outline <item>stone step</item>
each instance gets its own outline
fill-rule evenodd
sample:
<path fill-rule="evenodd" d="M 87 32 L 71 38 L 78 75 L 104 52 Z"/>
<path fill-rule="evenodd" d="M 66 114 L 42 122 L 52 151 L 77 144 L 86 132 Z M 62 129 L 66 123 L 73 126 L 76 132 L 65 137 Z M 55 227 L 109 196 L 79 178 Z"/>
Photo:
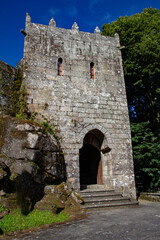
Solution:
<path fill-rule="evenodd" d="M 105 189 L 109 190 L 114 191 L 113 189 L 107 189 L 107 186 L 104 184 L 92 184 L 88 185 L 81 185 L 81 190 L 83 191 L 84 190 L 88 190 L 88 191 L 92 190 L 96 191 L 96 190 L 100 191 L 98 190 L 107 190 Z"/>
<path fill-rule="evenodd" d="M 111 189 L 113 190 L 109 189 L 98 189 L 100 190 L 97 189 L 93 190 L 95 189 L 85 189 L 87 190 L 82 190 L 79 192 L 83 195 L 93 195 L 91 194 L 95 195 L 100 194 L 105 194 L 103 193 L 108 194 L 114 194 L 115 192 L 115 190 Z M 117 191 L 116 193 L 118 193 Z"/>
<path fill-rule="evenodd" d="M 115 202 L 109 203 L 97 204 L 83 205 L 82 208 L 85 209 L 93 209 L 104 208 L 115 207 L 119 207 L 132 206 L 136 206 L 138 205 L 138 201 L 129 201 L 127 202 L 121 202 L 113 203 Z"/>
<path fill-rule="evenodd" d="M 122 195 L 122 193 L 118 193 L 112 192 L 114 193 L 106 192 L 96 192 L 90 193 L 86 192 L 88 193 L 81 193 L 81 197 L 85 199 L 90 198 L 96 197 L 94 198 L 98 197 L 96 198 L 100 197 L 104 198 L 107 197 L 105 198 L 110 197 L 114 197 L 115 198 L 123 196 Z"/>
<path fill-rule="evenodd" d="M 98 208 L 116 207 L 125 206 L 133 206 L 138 205 L 138 202 L 136 201 L 131 201 L 130 198 L 126 197 L 123 197 L 122 192 L 117 192 L 113 189 L 109 189 L 99 188 L 101 189 L 95 188 L 94 190 L 93 185 L 91 188 L 82 190 L 80 193 L 81 196 L 84 200 L 84 205 L 81 207 L 85 209 Z"/>
<path fill-rule="evenodd" d="M 116 202 L 127 202 L 131 200 L 129 198 L 121 197 L 119 198 L 105 198 L 107 199 L 103 198 L 105 199 L 101 198 L 94 198 L 90 199 L 92 198 L 84 199 L 85 200 L 85 204 L 88 204 L 86 205 L 91 204 L 101 204 L 108 203 L 113 202 L 111 203 Z"/>
<path fill-rule="evenodd" d="M 81 190 L 81 193 L 93 193 L 96 192 L 94 193 L 99 192 L 106 192 L 111 193 L 116 191 L 113 189 L 84 189 L 86 190 Z"/>

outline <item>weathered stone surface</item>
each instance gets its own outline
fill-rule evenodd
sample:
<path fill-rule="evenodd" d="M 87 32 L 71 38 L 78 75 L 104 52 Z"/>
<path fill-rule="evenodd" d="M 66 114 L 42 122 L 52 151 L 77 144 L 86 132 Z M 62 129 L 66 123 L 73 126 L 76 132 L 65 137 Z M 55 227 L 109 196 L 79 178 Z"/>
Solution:
<path fill-rule="evenodd" d="M 5 162 L 12 170 L 15 174 L 21 174 L 25 170 L 30 173 L 33 172 L 34 167 L 36 163 L 42 170 L 43 170 L 55 177 L 55 179 L 65 179 L 65 163 L 64 163 L 62 151 L 58 145 L 54 137 L 48 133 L 49 134 L 42 134 L 43 128 L 38 124 L 34 123 L 30 121 L 26 121 L 15 118 L 10 117 L 6 116 L 0 118 L 3 123 L 0 127 L 4 129 L 1 137 L 2 144 L 0 149 L 2 154 L 6 155 Z M 12 158 L 12 163 L 10 162 Z"/>
<path fill-rule="evenodd" d="M 58 127 L 65 159 L 67 171 L 67 181 L 76 189 L 80 188 L 81 179 L 84 178 L 84 171 L 81 171 L 85 155 L 83 145 L 92 143 L 97 138 L 99 143 L 94 144 L 99 152 L 99 165 L 97 175 L 97 179 L 108 188 L 115 188 L 123 191 L 125 195 L 129 195 L 133 198 L 136 198 L 134 177 L 130 130 L 125 88 L 119 39 L 118 33 L 113 38 L 103 36 L 96 33 L 100 31 L 97 28 L 94 34 L 79 31 L 77 24 L 74 24 L 71 30 L 32 23 L 27 14 L 25 33 L 27 33 L 25 38 L 23 76 L 27 94 L 27 103 L 28 107 L 31 112 L 37 111 L 37 118 L 41 119 L 45 118 L 52 123 L 55 123 Z M 63 69 L 61 76 L 58 73 L 58 60 L 62 59 Z M 92 140 L 85 143 L 86 136 Z M 110 151 L 101 151 L 105 149 L 110 149 Z M 91 66 L 92 70 L 93 79 L 91 75 Z M 92 162 L 91 167 L 96 163 Z M 82 160 L 79 158 L 84 155 Z"/>
<path fill-rule="evenodd" d="M 44 189 L 44 195 L 43 199 L 42 199 L 36 203 L 35 208 L 35 209 L 46 210 L 52 210 L 53 214 L 56 214 L 62 211 L 68 212 L 70 215 L 74 214 L 75 211 L 79 211 L 81 207 L 80 204 L 82 201 L 82 200 L 79 195 L 72 190 L 66 183 L 60 183 L 62 184 L 58 185 L 52 186 L 54 185 L 46 186 Z"/>
<path fill-rule="evenodd" d="M 100 34 L 100 30 L 98 26 L 97 26 L 94 31 L 95 32 L 93 33 Z"/>
<path fill-rule="evenodd" d="M 40 125 L 32 121 L 22 120 L 15 118 L 7 116 L 1 116 L 0 119 L 1 124 L 0 129 L 1 134 L 0 139 L 0 190 L 5 194 L 7 194 L 8 202 L 9 207 L 11 201 L 16 203 L 18 197 L 19 203 L 21 206 L 24 213 L 31 210 L 36 202 L 40 200 L 44 195 L 44 189 L 45 185 L 50 184 L 56 184 L 66 180 L 66 175 L 65 164 L 63 155 L 59 145 L 54 137 L 48 133 L 41 133 L 45 131 Z M 10 199 L 11 197 L 11 193 L 17 193 L 17 197 L 14 197 L 14 200 Z"/>
<path fill-rule="evenodd" d="M 152 193 L 154 192 L 148 193 L 150 192 L 144 193 L 142 192 L 140 195 L 139 199 L 142 200 L 144 200 L 142 199 L 154 202 L 160 202 L 160 191 L 158 192 L 156 192 Z"/>
<path fill-rule="evenodd" d="M 6 170 L 5 172 L 1 167 L 0 170 L 0 180 L 2 180 L 7 174 Z"/>
<path fill-rule="evenodd" d="M 13 111 L 13 107 L 12 96 L 14 83 L 14 79 L 17 69 L 1 61 L 0 62 L 0 113 L 2 112 L 9 113 L 7 112 L 12 113 Z"/>
<path fill-rule="evenodd" d="M 49 26 L 56 27 L 56 23 L 54 19 L 52 18 L 49 23 Z"/>

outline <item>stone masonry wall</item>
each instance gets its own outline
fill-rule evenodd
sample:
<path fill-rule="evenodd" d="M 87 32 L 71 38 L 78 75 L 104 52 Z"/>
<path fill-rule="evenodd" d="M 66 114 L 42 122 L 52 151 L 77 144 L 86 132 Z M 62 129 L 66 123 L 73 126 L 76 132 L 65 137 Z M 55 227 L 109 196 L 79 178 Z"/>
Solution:
<path fill-rule="evenodd" d="M 24 82 L 27 92 L 27 103 L 31 112 L 37 112 L 40 119 L 45 118 L 52 123 L 56 124 L 59 129 L 59 135 L 61 138 L 61 145 L 64 152 L 66 164 L 68 181 L 75 189 L 79 189 L 79 150 L 83 145 L 83 140 L 85 136 L 90 130 L 97 129 L 104 134 L 104 139 L 102 148 L 111 148 L 110 152 L 101 151 L 103 174 L 103 184 L 108 188 L 115 188 L 123 191 L 125 195 L 129 195 L 133 198 L 136 198 L 135 189 L 133 165 L 131 142 L 130 129 L 122 65 L 122 61 L 118 34 L 113 38 L 100 35 L 97 27 L 94 34 L 84 32 L 80 32 L 76 23 L 73 25 L 71 30 L 57 28 L 55 22 L 52 18 L 49 25 L 43 25 L 32 23 L 29 14 L 26 19 L 24 55 L 23 62 Z M 63 67 L 62 76 L 58 75 L 58 59 L 61 59 Z M 90 69 L 90 64 L 94 62 L 94 78 L 91 78 Z"/>

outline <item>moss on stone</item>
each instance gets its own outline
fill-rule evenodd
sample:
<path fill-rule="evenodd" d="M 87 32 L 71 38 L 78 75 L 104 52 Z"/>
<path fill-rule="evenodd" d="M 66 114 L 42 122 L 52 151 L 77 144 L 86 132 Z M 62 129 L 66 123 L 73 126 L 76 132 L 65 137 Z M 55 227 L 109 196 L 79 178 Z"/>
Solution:
<path fill-rule="evenodd" d="M 22 143 L 24 143 L 23 148 L 29 147 L 26 140 L 28 132 L 34 133 L 42 135 L 40 131 L 43 127 L 38 123 L 34 122 L 33 120 L 23 119 L 19 119 L 15 117 L 8 116 L 0 116 L 1 129 L 1 133 L 0 137 L 4 140 L 5 135 L 6 136 L 5 141 L 5 146 L 13 142 L 15 143 L 14 139 L 23 139 Z M 61 211 L 66 208 L 65 204 L 68 199 L 70 195 L 64 182 L 56 187 L 56 191 L 55 194 L 48 194 L 41 199 L 41 196 L 38 199 L 33 197 L 35 191 L 32 192 L 31 185 L 28 185 L 25 190 L 29 192 L 29 199 L 30 200 L 29 204 L 25 198 L 28 211 L 30 211 L 31 207 L 37 202 L 39 208 L 45 209 L 52 211 L 54 213 Z M 17 167 L 20 162 L 21 167 L 21 162 L 16 160 L 16 156 L 14 159 L 11 155 L 11 159 L 3 154 L 0 154 L 0 161 L 4 162 L 7 166 L 10 172 L 7 176 L 7 186 L 12 184 L 15 192 L 17 191 L 17 187 L 18 183 L 15 181 L 18 179 L 23 178 L 23 174 L 24 172 L 16 174 L 14 171 Z M 61 172 L 58 177 L 51 174 L 42 169 L 34 162 L 30 162 L 31 164 L 36 166 L 32 168 L 32 172 L 35 177 L 35 175 L 39 178 L 41 175 L 43 185 L 47 184 L 55 184 L 61 180 L 62 182 L 61 176 Z M 14 199 L 12 199 L 8 196 L 2 200 L 6 200 L 8 207 L 14 206 L 13 207 L 17 204 Z M 62 165 L 62 159 L 56 159 L 56 164 Z M 40 186 L 41 192 L 40 192 L 43 196 L 43 186 Z M 44 137 L 44 141 L 46 142 L 47 135 L 50 133 L 47 133 Z M 27 162 L 29 164 L 28 160 L 22 160 L 23 163 Z M 26 209 L 22 204 L 21 208 Z M 23 191 L 21 191 L 21 195 L 23 195 Z M 35 195 L 38 195 L 37 190 Z M 30 125 L 31 127 L 27 126 L 26 124 Z M 28 168 L 28 165 L 24 166 Z M 30 166 L 28 169 L 31 170 Z M 28 175 L 30 176 L 30 171 Z M 26 191 L 24 195 L 26 196 Z M 42 153 L 45 154 L 45 151 Z M 58 148 L 57 146 L 56 152 Z M 4 145 L 3 148 L 4 151 Z M 13 151 L 14 153 L 14 148 Z"/>
<path fill-rule="evenodd" d="M 11 134 L 12 136 L 17 138 L 20 139 L 26 138 L 27 134 L 27 132 L 25 131 L 20 131 L 16 130 L 18 131 L 12 131 Z"/>
<path fill-rule="evenodd" d="M 75 195 L 80 202 L 84 203 L 84 199 L 79 195 L 75 192 L 74 193 Z"/>
<path fill-rule="evenodd" d="M 25 94 L 25 89 L 23 85 L 22 84 L 23 76 L 23 72 L 20 68 L 16 69 L 7 64 L 4 63 L 0 61 L 0 94 L 5 100 L 5 104 L 1 104 L 0 106 L 0 110 L 5 113 L 9 114 L 13 116 L 18 116 L 22 118 L 27 118 L 27 117 L 29 113 L 27 109 L 27 106 L 24 100 Z"/>
<path fill-rule="evenodd" d="M 53 186 L 53 188 L 54 190 L 46 193 L 42 200 L 38 202 L 37 203 L 35 206 L 36 209 L 43 210 L 48 210 L 52 211 L 52 213 L 56 214 L 61 211 L 68 213 L 70 215 L 71 215 L 75 212 L 80 210 L 81 208 L 80 204 L 77 202 L 75 200 L 72 196 L 72 191 L 70 191 L 67 185 L 64 182 L 59 185 Z"/>
<path fill-rule="evenodd" d="M 155 202 L 160 202 L 160 195 L 156 194 L 158 195 L 155 195 L 151 193 L 152 194 L 141 194 L 139 198 L 141 200 L 145 200 Z"/>
<path fill-rule="evenodd" d="M 4 174 L 5 176 L 6 172 L 2 169 L 0 167 L 0 174 Z"/>
<path fill-rule="evenodd" d="M 0 151 L 1 153 L 1 149 L 3 145 L 4 141 L 4 136 L 5 126 L 5 122 L 2 116 L 0 116 Z"/>
<path fill-rule="evenodd" d="M 16 193 L 10 193 L 12 194 L 7 194 L 4 196 L 0 198 L 0 204 L 4 206 L 6 206 L 4 207 L 10 210 L 15 209 L 18 207 L 17 201 L 17 197 Z"/>
<path fill-rule="evenodd" d="M 68 213 L 70 216 L 74 214 L 76 212 L 81 210 L 81 208 L 80 204 L 78 204 L 70 195 L 65 204 L 65 207 L 63 211 L 64 212 Z"/>

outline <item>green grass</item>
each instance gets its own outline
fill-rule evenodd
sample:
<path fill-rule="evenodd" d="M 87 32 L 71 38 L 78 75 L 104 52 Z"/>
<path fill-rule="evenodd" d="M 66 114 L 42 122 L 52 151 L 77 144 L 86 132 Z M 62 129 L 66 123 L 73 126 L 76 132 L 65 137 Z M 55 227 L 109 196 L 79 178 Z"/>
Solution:
<path fill-rule="evenodd" d="M 27 215 L 26 216 L 22 215 L 20 209 L 16 209 L 13 213 L 6 215 L 0 222 L 0 228 L 2 229 L 3 233 L 11 232 L 24 229 L 33 228 L 37 227 L 42 225 L 49 224 L 57 222 L 62 222 L 69 219 L 69 215 L 65 213 L 60 213 L 57 215 L 56 216 L 51 213 L 52 212 L 46 211 L 41 211 L 35 210 L 31 212 Z"/>
<path fill-rule="evenodd" d="M 0 213 L 6 210 L 0 203 Z"/>

